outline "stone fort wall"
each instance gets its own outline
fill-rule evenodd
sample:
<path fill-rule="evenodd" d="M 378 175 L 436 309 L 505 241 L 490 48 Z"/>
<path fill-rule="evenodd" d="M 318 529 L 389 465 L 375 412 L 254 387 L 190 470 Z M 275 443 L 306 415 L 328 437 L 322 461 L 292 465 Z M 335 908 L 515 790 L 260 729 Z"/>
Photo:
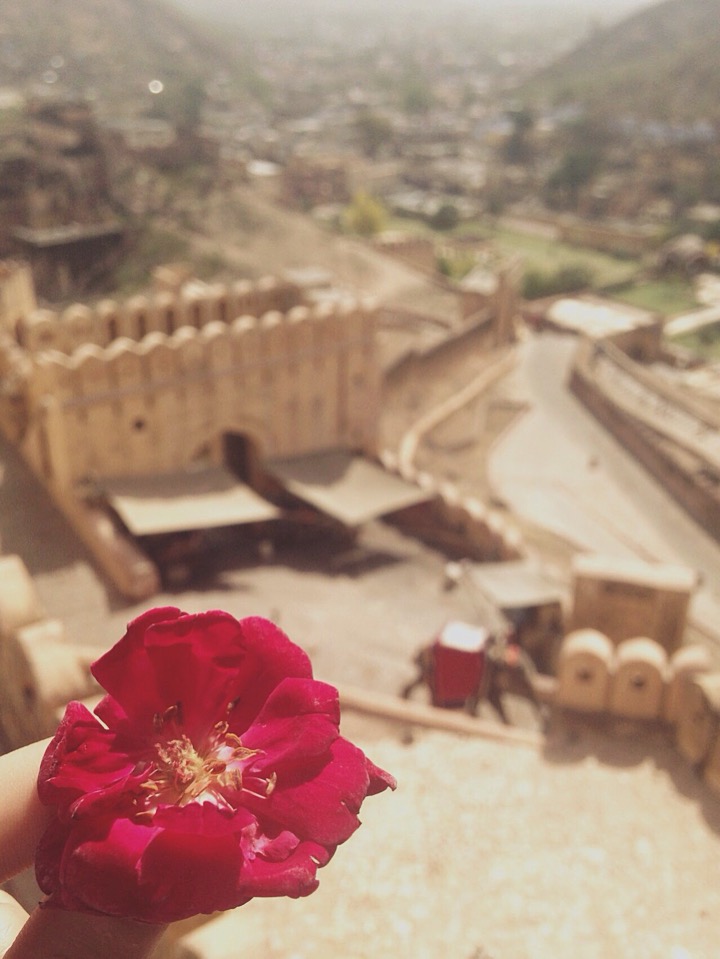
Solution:
<path fill-rule="evenodd" d="M 246 281 L 193 288 L 188 286 L 177 293 L 166 291 L 149 296 L 137 295 L 121 303 L 107 298 L 92 306 L 77 303 L 61 311 L 42 309 L 15 309 L 14 333 L 19 344 L 31 353 L 53 350 L 69 354 L 86 343 L 106 347 L 121 336 L 138 342 L 151 332 L 172 334 L 185 327 L 200 329 L 213 322 L 228 324 L 242 315 L 260 316 L 271 311 L 285 313 L 304 302 L 300 289 L 293 284 L 266 278 L 256 283 Z M 12 289 L 19 285 L 14 279 Z"/>
<path fill-rule="evenodd" d="M 695 403 L 692 396 L 682 395 L 605 341 L 600 346 L 584 341 L 578 349 L 570 377 L 570 388 L 589 410 L 675 498 L 679 505 L 715 539 L 720 540 L 720 424 Z"/>
<path fill-rule="evenodd" d="M 273 309 L 259 316 L 241 315 L 227 323 L 217 319 L 217 300 L 194 301 L 191 306 L 202 325 L 179 325 L 171 334 L 155 328 L 137 340 L 126 334 L 143 332 L 141 317 L 148 326 L 162 314 L 150 308 L 140 317 L 136 306 L 118 310 L 114 319 L 125 334 L 110 340 L 107 315 L 73 309 L 47 330 L 68 352 L 56 349 L 33 351 L 24 386 L 25 420 L 21 444 L 28 460 L 42 478 L 65 487 L 100 477 L 153 474 L 182 469 L 211 450 L 213 442 L 227 432 L 243 434 L 252 441 L 260 458 L 294 455 L 325 448 L 341 447 L 375 452 L 380 371 L 375 356 L 375 310 L 356 302 L 330 308 L 295 306 L 285 313 Z M 92 329 L 101 343 L 90 342 L 71 350 L 73 343 Z M 46 317 L 33 328 L 31 317 L 23 332 L 45 327 Z M 174 304 L 174 316 L 187 304 Z"/>
<path fill-rule="evenodd" d="M 0 430 L 15 444 L 55 502 L 122 594 L 141 599 L 158 590 L 158 571 L 112 521 L 94 495 L 107 479 L 173 473 L 194 465 L 221 465 L 227 456 L 252 485 L 266 460 L 340 448 L 377 457 L 378 424 L 382 394 L 382 372 L 377 349 L 378 310 L 374 305 L 348 296 L 313 304 L 298 285 L 267 279 L 255 284 L 241 282 L 226 286 L 193 286 L 120 302 L 105 300 L 93 306 L 74 305 L 63 311 L 37 310 L 35 301 L 20 303 L 23 284 L 5 283 L 12 304 L 0 320 Z M 421 524 L 420 536 L 479 559 L 516 557 L 523 545 L 479 504 L 459 504 L 432 490 L 426 510 L 408 519 Z M 415 475 L 404 478 L 423 485 Z"/>

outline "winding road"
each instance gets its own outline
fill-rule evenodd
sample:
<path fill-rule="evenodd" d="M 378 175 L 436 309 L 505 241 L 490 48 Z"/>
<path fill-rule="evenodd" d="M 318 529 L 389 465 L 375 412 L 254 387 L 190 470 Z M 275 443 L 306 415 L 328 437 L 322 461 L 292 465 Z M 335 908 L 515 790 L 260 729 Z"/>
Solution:
<path fill-rule="evenodd" d="M 515 378 L 531 408 L 504 435 L 493 449 L 488 466 L 490 483 L 513 512 L 568 539 L 579 548 L 617 556 L 631 556 L 688 566 L 699 572 L 702 585 L 693 601 L 692 616 L 703 631 L 716 632 L 720 616 L 720 545 L 699 527 L 652 476 L 592 417 L 567 389 L 566 380 L 577 342 L 573 337 L 547 333 L 529 336 L 522 344 Z"/>

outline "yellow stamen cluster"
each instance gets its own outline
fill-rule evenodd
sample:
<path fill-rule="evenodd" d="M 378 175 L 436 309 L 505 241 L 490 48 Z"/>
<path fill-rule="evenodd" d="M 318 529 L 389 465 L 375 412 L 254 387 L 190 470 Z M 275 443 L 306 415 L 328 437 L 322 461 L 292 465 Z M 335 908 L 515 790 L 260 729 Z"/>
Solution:
<path fill-rule="evenodd" d="M 150 768 L 150 774 L 143 784 L 152 811 L 161 803 L 183 806 L 194 801 L 210 801 L 221 807 L 232 807 L 231 794 L 243 790 L 243 767 L 260 751 L 246 748 L 238 736 L 228 731 L 227 722 L 216 723 L 203 751 L 199 751 L 184 732 L 155 744 L 155 756 Z M 172 707 L 156 718 L 155 727 L 158 732 L 171 721 L 177 729 L 179 708 Z M 274 774 L 270 779 L 263 781 L 264 796 L 269 796 L 274 789 L 276 778 Z"/>

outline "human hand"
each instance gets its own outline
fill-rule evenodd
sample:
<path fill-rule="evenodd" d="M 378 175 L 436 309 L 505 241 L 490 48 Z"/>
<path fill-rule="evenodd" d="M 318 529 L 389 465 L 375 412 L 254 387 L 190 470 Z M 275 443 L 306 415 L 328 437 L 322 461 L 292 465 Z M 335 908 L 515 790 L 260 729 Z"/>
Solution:
<path fill-rule="evenodd" d="M 165 926 L 107 916 L 91 915 L 54 908 L 36 908 L 30 916 L 8 893 L 0 892 L 0 957 L 7 959 L 119 959 L 148 959 L 164 930 Z M 37 796 L 36 783 L 38 767 L 48 742 L 39 742 L 0 757 L 0 883 L 32 864 L 38 842 L 52 816 L 52 810 L 42 806 Z"/>

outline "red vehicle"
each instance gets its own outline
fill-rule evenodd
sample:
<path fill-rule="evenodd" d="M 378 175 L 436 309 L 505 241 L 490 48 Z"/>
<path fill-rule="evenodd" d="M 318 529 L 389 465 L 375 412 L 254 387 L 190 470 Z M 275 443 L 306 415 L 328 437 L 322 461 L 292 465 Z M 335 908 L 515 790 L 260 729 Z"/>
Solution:
<path fill-rule="evenodd" d="M 451 621 L 445 625 L 430 646 L 432 660 L 431 679 L 429 684 L 432 704 L 439 707 L 452 708 L 463 707 L 481 688 L 487 664 L 487 646 L 491 636 L 487 629 L 458 621 Z"/>
<path fill-rule="evenodd" d="M 415 659 L 418 670 L 417 676 L 402 689 L 401 696 L 407 700 L 418 686 L 425 686 L 429 689 L 432 706 L 446 708 L 463 708 L 475 716 L 481 701 L 486 700 L 505 724 L 511 722 L 503 702 L 504 694 L 513 694 L 529 701 L 537 713 L 541 726 L 545 726 L 548 718 L 547 709 L 538 694 L 538 674 L 529 656 L 512 638 L 512 634 L 496 634 L 485 628 L 458 621 L 449 621 L 430 644 L 421 649 Z"/>

